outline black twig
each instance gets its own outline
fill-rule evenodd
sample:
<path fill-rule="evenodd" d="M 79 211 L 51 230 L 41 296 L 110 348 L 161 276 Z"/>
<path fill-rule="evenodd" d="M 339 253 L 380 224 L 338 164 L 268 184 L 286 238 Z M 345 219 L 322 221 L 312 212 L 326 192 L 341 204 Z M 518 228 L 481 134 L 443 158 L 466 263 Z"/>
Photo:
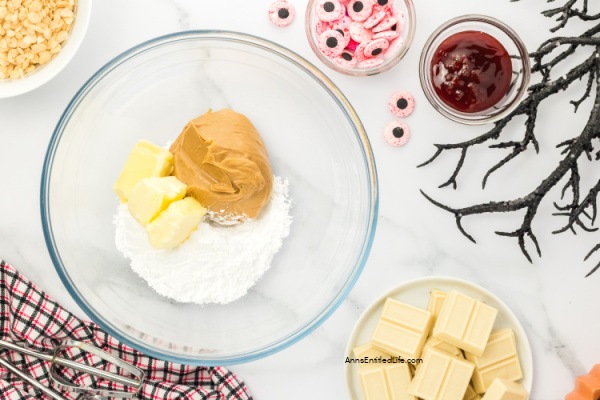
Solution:
<path fill-rule="evenodd" d="M 463 207 L 450 207 L 434 199 L 423 191 L 423 196 L 433 204 L 442 209 L 453 214 L 459 231 L 470 240 L 475 242 L 475 238 L 464 229 L 463 220 L 467 216 L 490 213 L 501 213 L 525 210 L 525 214 L 519 227 L 513 231 L 495 233 L 501 236 L 517 238 L 519 247 L 526 258 L 532 263 L 532 258 L 528 250 L 528 239 L 533 245 L 537 254 L 541 257 L 541 248 L 531 226 L 543 199 L 547 198 L 552 189 L 567 176 L 568 178 L 562 189 L 559 202 L 553 202 L 556 209 L 555 215 L 567 217 L 567 224 L 553 233 L 558 234 L 567 231 L 577 233 L 577 229 L 587 232 L 594 232 L 599 229 L 595 225 L 598 213 L 598 198 L 600 194 L 600 180 L 582 199 L 580 160 L 591 162 L 600 161 L 600 151 L 592 141 L 600 139 L 600 14 L 589 14 L 588 0 L 566 0 L 563 5 L 542 12 L 547 17 L 556 18 L 558 24 L 550 30 L 555 32 L 567 25 L 570 19 L 575 18 L 585 22 L 599 21 L 577 37 L 557 36 L 544 41 L 535 52 L 529 54 L 533 61 L 532 72 L 540 74 L 540 82 L 530 87 L 528 96 L 508 115 L 495 123 L 494 127 L 487 132 L 472 139 L 454 144 L 435 144 L 436 150 L 432 157 L 418 166 L 422 167 L 432 163 L 447 151 L 458 150 L 460 155 L 453 173 L 439 188 L 451 185 L 455 190 L 458 186 L 459 176 L 470 150 L 484 144 L 490 148 L 510 151 L 484 173 L 481 187 L 485 188 L 491 175 L 532 147 L 539 154 L 540 148 L 535 133 L 539 107 L 547 98 L 567 89 L 576 81 L 587 77 L 586 89 L 579 99 L 570 101 L 576 113 L 586 100 L 593 99 L 593 106 L 586 126 L 574 137 L 556 145 L 563 157 L 558 164 L 535 189 L 523 197 L 504 201 L 494 201 Z M 592 48 L 591 52 L 587 58 L 572 68 L 564 75 L 553 79 L 552 74 L 554 67 L 572 56 L 579 48 Z M 521 140 L 502 140 L 503 135 L 510 122 L 518 115 L 526 116 L 524 135 Z M 600 243 L 586 257 L 586 261 L 600 249 Z M 600 269 L 600 262 L 587 276 Z"/>

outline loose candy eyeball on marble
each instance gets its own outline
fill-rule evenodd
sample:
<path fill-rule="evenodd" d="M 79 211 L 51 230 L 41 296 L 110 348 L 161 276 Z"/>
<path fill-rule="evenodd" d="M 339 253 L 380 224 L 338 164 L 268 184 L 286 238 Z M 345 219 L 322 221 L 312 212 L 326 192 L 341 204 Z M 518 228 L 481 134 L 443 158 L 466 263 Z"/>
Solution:
<path fill-rule="evenodd" d="M 410 137 L 410 131 L 407 125 L 400 121 L 396 120 L 387 124 L 384 130 L 384 138 L 387 143 L 392 146 L 396 147 L 400 147 L 406 144 Z"/>
<path fill-rule="evenodd" d="M 400 91 L 395 93 L 389 98 L 388 105 L 390 112 L 394 115 L 398 117 L 407 117 L 414 111 L 415 103 L 413 96 L 407 92 Z"/>
<path fill-rule="evenodd" d="M 318 17 L 322 21 L 330 22 L 337 20 L 341 18 L 345 15 L 345 5 L 341 4 L 339 0 L 318 0 L 315 5 L 315 11 Z"/>
<path fill-rule="evenodd" d="M 293 5 L 283 0 L 273 2 L 268 11 L 268 15 L 271 22 L 277 26 L 282 27 L 288 26 L 294 20 L 295 14 L 295 9 Z"/>

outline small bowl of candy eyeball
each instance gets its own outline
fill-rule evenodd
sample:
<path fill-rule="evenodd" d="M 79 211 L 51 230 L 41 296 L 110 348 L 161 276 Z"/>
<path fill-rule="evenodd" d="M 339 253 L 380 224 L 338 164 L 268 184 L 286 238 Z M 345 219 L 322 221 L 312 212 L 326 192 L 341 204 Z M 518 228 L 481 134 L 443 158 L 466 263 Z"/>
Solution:
<path fill-rule="evenodd" d="M 410 47 L 414 36 L 416 24 L 416 15 L 412 0 L 310 0 L 306 10 L 306 33 L 310 46 L 320 60 L 335 71 L 352 76 L 366 76 L 378 74 L 395 66 L 404 56 Z"/>
<path fill-rule="evenodd" d="M 0 3 L 0 99 L 12 97 L 29 92 L 48 82 L 62 71 L 74 56 L 82 42 L 88 27 L 91 13 L 92 0 L 68 0 L 56 1 L 34 0 L 8 0 Z"/>

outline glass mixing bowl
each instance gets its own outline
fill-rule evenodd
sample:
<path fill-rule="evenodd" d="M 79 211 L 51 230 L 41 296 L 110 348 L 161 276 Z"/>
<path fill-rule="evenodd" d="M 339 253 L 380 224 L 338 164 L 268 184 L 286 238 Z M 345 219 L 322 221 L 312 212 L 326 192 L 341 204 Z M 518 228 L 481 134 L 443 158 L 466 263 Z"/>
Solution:
<path fill-rule="evenodd" d="M 342 302 L 361 273 L 372 244 L 378 208 L 377 178 L 373 155 L 362 124 L 346 98 L 324 74 L 295 53 L 263 39 L 233 32 L 191 31 L 157 38 L 126 51 L 98 71 L 76 94 L 59 121 L 48 148 L 41 182 L 41 213 L 46 242 L 54 264 L 64 284 L 83 310 L 106 331 L 138 350 L 166 360 L 197 365 L 225 365 L 251 361 L 273 353 L 301 339 L 323 322 Z M 289 179 L 294 221 L 290 232 L 267 274 L 242 298 L 227 305 L 201 305 L 176 303 L 157 294 L 130 269 L 128 261 L 116 250 L 113 220 L 119 202 L 111 188 L 136 140 L 144 139 L 163 145 L 174 139 L 189 120 L 209 110 L 229 107 L 248 116 L 264 139 L 276 175 Z"/>

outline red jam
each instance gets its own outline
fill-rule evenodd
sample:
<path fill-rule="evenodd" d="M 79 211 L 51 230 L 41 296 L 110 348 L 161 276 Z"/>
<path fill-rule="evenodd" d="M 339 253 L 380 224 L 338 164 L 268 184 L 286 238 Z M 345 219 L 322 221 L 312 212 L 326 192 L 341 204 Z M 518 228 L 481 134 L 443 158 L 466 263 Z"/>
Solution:
<path fill-rule="evenodd" d="M 431 71 L 435 92 L 444 103 L 456 110 L 467 113 L 475 113 L 483 111 L 492 107 L 500 101 L 508 92 L 512 77 L 512 64 L 510 56 L 504 46 L 496 39 L 488 34 L 477 31 L 464 31 L 453 35 L 444 40 L 436 50 L 431 63 Z"/>

